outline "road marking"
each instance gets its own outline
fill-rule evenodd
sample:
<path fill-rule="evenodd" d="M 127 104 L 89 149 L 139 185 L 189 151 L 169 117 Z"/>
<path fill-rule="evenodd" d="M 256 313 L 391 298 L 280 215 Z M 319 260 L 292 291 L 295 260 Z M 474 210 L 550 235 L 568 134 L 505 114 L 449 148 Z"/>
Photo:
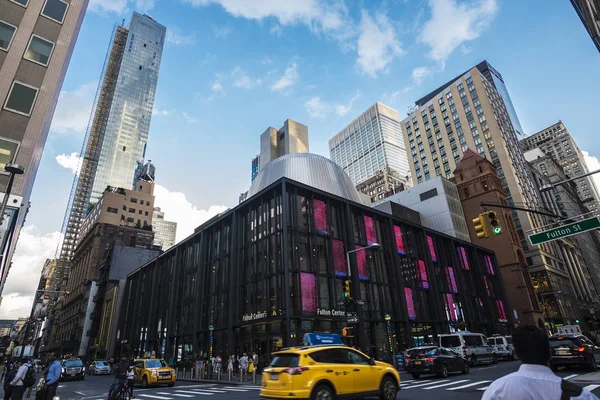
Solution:
<path fill-rule="evenodd" d="M 204 392 L 203 392 L 198 389 L 197 389 L 193 391 L 180 390 L 176 390 L 175 392 L 180 393 L 197 394 L 206 395 L 214 395 L 214 393 Z"/>
<path fill-rule="evenodd" d="M 246 392 L 249 390 L 245 389 L 229 388 L 223 388 L 223 390 L 239 392 Z"/>
<path fill-rule="evenodd" d="M 584 389 L 586 389 L 591 392 L 597 388 L 600 387 L 600 385 L 596 384 L 592 384 L 592 385 L 585 386 Z"/>
<path fill-rule="evenodd" d="M 449 388 L 445 390 L 447 390 L 454 391 L 452 390 L 457 390 L 469 387 L 476 386 L 482 384 L 489 383 L 492 381 L 486 380 L 485 381 L 481 381 L 468 384 L 457 387 Z"/>
<path fill-rule="evenodd" d="M 485 391 L 489 386 L 485 386 L 487 387 L 477 388 L 477 390 L 481 391 Z"/>
<path fill-rule="evenodd" d="M 183 397 L 190 398 L 195 397 L 191 395 L 178 394 L 176 393 L 158 392 L 157 393 L 157 394 L 164 395 L 170 395 L 179 397 Z"/>
<path fill-rule="evenodd" d="M 172 398 L 171 397 L 167 397 L 157 396 L 145 394 L 141 394 L 138 396 L 162 400 L 172 400 Z"/>
<path fill-rule="evenodd" d="M 86 394 L 82 392 L 74 391 L 74 393 L 84 396 L 86 395 Z"/>
<path fill-rule="evenodd" d="M 479 368 L 475 371 L 478 371 L 490 369 L 497 368 L 497 366 L 489 366 L 491 367 Z"/>
<path fill-rule="evenodd" d="M 572 378 L 579 376 L 579 374 L 574 374 L 570 375 L 566 377 L 565 377 L 561 379 L 568 380 Z"/>
<path fill-rule="evenodd" d="M 423 389 L 428 390 L 443 387 L 452 385 L 460 383 L 468 382 L 470 380 L 458 380 L 460 381 L 455 381 L 439 385 L 431 386 L 425 388 Z"/>
<path fill-rule="evenodd" d="M 431 385 L 439 383 L 448 382 L 450 381 L 448 380 L 442 380 L 440 381 L 435 381 L 427 383 L 415 385 L 409 386 L 405 388 L 406 390 L 419 387 Z"/>
<path fill-rule="evenodd" d="M 204 391 L 218 393 L 228 393 L 224 390 L 208 389 L 201 389 Z"/>
<path fill-rule="evenodd" d="M 429 382 L 432 380 L 419 380 L 417 381 L 409 381 L 411 382 L 415 382 L 422 383 Z M 399 386 L 403 387 L 411 385 L 411 383 L 401 383 L 401 385 Z"/>
<path fill-rule="evenodd" d="M 227 388 L 234 389 L 238 389 L 242 387 L 246 389 L 261 389 L 261 387 L 259 386 L 241 385 L 242 386 L 234 387 L 224 387 Z"/>

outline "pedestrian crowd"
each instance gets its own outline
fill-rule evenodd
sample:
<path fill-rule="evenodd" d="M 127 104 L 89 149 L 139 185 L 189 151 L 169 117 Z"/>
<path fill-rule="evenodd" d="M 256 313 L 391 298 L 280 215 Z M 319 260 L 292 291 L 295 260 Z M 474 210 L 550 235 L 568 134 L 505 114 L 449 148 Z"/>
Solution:
<path fill-rule="evenodd" d="M 210 379 L 221 376 L 221 374 L 226 373 L 236 377 L 238 372 L 243 380 L 250 380 L 253 373 L 258 374 L 258 369 L 259 357 L 255 351 L 249 357 L 247 353 L 244 353 L 240 356 L 233 355 L 227 358 L 226 363 L 220 354 L 212 357 L 207 357 L 206 353 L 198 355 L 197 359 L 195 363 L 194 376 L 197 379 Z M 225 370 L 223 367 L 225 364 Z"/>
<path fill-rule="evenodd" d="M 7 362 L 4 366 L 0 380 L 3 381 L 4 396 L 4 400 L 22 400 L 25 393 L 29 391 L 28 395 L 34 388 L 36 392 L 35 396 L 36 400 L 51 400 L 55 397 L 61 372 L 61 366 L 55 353 L 50 353 L 48 357 L 48 367 L 43 370 L 40 379 L 36 383 L 36 369 L 30 359 L 24 359 L 21 361 Z"/>

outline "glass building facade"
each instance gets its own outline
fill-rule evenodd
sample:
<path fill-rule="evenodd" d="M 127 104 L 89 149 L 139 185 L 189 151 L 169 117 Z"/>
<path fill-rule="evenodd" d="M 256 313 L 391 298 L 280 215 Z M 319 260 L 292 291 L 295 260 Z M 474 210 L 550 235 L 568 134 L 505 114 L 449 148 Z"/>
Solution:
<path fill-rule="evenodd" d="M 506 333 L 513 320 L 493 252 L 489 251 L 289 179 L 281 178 L 239 205 L 196 229 L 195 233 L 131 274 L 122 288 L 124 301 L 117 336 L 117 353 L 136 356 L 149 352 L 185 363 L 204 353 L 228 355 L 256 351 L 262 362 L 268 362 L 270 354 L 281 347 L 300 344 L 306 332 L 342 333 L 343 328 L 352 327 L 344 341 L 382 359 L 391 359 L 392 347 L 397 351 L 416 345 L 434 342 L 438 334 L 464 329 L 485 334 Z M 345 279 L 350 279 L 352 298 L 364 301 L 364 306 L 341 306 Z M 350 265 L 346 265 L 347 251 L 363 248 L 377 242 L 381 247 L 350 254 Z M 359 323 L 350 325 L 347 321 L 346 311 L 357 312 Z M 385 314 L 391 315 L 391 335 L 387 336 Z"/>
<path fill-rule="evenodd" d="M 376 103 L 336 135 L 329 141 L 330 157 L 337 164 L 347 173 L 356 185 L 376 175 L 377 171 L 382 171 L 389 167 L 396 171 L 401 178 L 409 176 L 410 171 L 398 112 L 380 103 Z"/>
<path fill-rule="evenodd" d="M 134 12 L 127 30 L 127 35 L 111 106 L 107 119 L 91 194 L 90 202 L 94 203 L 99 199 L 107 186 L 129 188 L 133 187 L 143 165 L 160 65 L 166 32 L 166 28 L 148 16 Z"/>

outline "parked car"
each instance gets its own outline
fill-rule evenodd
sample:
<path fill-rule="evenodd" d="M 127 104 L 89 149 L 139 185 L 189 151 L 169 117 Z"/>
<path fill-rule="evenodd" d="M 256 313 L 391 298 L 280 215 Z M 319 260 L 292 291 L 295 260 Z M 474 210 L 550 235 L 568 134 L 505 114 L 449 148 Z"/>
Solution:
<path fill-rule="evenodd" d="M 62 381 L 71 379 L 84 380 L 85 378 L 85 367 L 81 359 L 68 359 L 61 361 L 61 373 L 60 380 Z"/>
<path fill-rule="evenodd" d="M 468 374 L 470 370 L 469 362 L 458 353 L 454 351 L 440 347 L 420 347 L 407 350 L 407 354 L 410 354 L 410 358 L 406 359 L 405 370 L 412 375 L 413 379 L 417 379 L 424 374 L 434 374 L 443 378 L 447 377 L 450 372 L 459 372 L 464 374 Z"/>
<path fill-rule="evenodd" d="M 439 335 L 439 346 L 445 348 L 452 350 L 462 355 L 465 359 L 470 361 L 472 367 L 476 366 L 480 363 L 497 363 L 497 357 L 492 346 L 488 345 L 486 337 L 480 333 L 473 333 L 466 331 L 461 331 L 450 334 L 445 334 Z"/>
<path fill-rule="evenodd" d="M 549 338 L 551 353 L 550 365 L 552 369 L 556 371 L 561 366 L 574 366 L 572 365 L 584 366 L 593 371 L 597 371 L 597 365 L 600 360 L 600 348 L 591 342 L 588 338 L 583 335 L 554 335 Z"/>
<path fill-rule="evenodd" d="M 501 359 L 515 360 L 516 356 L 514 351 L 514 347 L 512 343 L 512 336 L 505 336 L 496 335 L 487 338 L 488 344 L 492 346 L 497 357 Z"/>
<path fill-rule="evenodd" d="M 101 360 L 97 360 L 92 362 L 88 368 L 88 374 L 90 375 L 111 374 L 111 370 L 110 365 L 107 361 Z"/>

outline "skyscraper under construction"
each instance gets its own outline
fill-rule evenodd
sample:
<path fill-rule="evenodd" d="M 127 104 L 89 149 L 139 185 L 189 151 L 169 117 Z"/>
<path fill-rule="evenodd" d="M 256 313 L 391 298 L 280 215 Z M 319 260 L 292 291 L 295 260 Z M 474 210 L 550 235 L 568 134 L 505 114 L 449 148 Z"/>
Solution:
<path fill-rule="evenodd" d="M 93 206 L 101 197 L 107 186 L 120 187 L 128 189 L 133 187 L 143 165 L 155 94 L 166 31 L 165 27 L 155 21 L 149 16 L 134 13 L 128 26 L 117 26 L 112 35 L 102 75 L 81 153 L 81 162 L 79 174 L 75 177 L 62 229 L 64 236 L 58 259 L 59 281 L 68 277 L 69 263 L 74 251 L 81 223 Z"/>

